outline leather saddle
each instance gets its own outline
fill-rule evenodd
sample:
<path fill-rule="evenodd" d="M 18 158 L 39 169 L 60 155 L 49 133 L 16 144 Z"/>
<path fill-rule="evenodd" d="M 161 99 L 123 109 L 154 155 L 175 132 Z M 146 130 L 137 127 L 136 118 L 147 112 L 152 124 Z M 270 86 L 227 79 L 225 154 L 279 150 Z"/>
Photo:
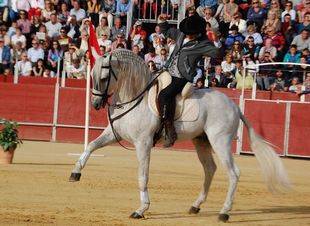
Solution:
<path fill-rule="evenodd" d="M 176 107 L 174 121 L 193 121 L 197 120 L 199 113 L 199 105 L 197 99 L 188 98 L 194 93 L 194 88 L 192 84 L 188 82 L 183 89 L 181 93 L 176 96 Z M 163 71 L 159 76 L 154 84 L 149 91 L 148 101 L 149 107 L 153 113 L 159 117 L 158 94 L 171 83 L 172 79 L 170 74 L 166 71 Z"/>

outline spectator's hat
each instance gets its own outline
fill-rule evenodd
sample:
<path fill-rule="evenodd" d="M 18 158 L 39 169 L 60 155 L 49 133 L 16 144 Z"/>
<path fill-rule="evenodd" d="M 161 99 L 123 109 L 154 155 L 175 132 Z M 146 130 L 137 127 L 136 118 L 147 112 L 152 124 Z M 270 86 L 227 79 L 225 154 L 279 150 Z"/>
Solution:
<path fill-rule="evenodd" d="M 204 34 L 206 31 L 206 21 L 196 13 L 195 14 L 182 20 L 180 24 L 180 29 L 183 33 L 187 35 L 196 34 Z"/>

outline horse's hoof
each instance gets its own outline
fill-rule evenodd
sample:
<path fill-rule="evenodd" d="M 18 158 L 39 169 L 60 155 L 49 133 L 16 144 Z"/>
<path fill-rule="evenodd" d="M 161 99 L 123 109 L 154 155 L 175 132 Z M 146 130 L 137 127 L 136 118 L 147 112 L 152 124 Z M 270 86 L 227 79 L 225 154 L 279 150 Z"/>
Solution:
<path fill-rule="evenodd" d="M 219 214 L 218 220 L 222 222 L 227 222 L 229 219 L 229 215 L 227 214 Z"/>
<path fill-rule="evenodd" d="M 76 182 L 80 180 L 81 174 L 82 173 L 71 173 L 69 180 L 69 182 Z"/>
<path fill-rule="evenodd" d="M 201 209 L 193 206 L 192 205 L 189 211 L 189 214 L 198 214 L 200 210 Z"/>
<path fill-rule="evenodd" d="M 144 218 L 144 216 L 139 214 L 136 212 L 132 213 L 130 216 L 130 218 L 135 219 L 140 219 Z"/>

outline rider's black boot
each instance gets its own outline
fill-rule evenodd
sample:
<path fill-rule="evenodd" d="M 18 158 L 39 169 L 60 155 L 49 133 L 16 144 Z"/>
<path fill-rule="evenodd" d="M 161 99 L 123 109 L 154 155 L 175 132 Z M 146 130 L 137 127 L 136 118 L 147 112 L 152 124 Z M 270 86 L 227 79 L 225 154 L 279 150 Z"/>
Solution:
<path fill-rule="evenodd" d="M 165 137 L 164 135 L 165 140 L 164 143 L 164 147 L 172 147 L 175 142 L 177 138 L 177 134 L 175 130 L 174 123 L 174 108 L 176 107 L 172 103 L 169 110 L 167 105 L 165 105 L 163 106 L 162 119 L 163 125 L 164 123 Z"/>

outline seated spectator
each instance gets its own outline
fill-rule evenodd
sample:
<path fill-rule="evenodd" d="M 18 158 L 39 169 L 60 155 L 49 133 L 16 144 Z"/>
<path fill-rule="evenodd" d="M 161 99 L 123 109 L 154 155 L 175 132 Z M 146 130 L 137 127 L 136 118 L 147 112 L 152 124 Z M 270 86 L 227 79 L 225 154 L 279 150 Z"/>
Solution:
<path fill-rule="evenodd" d="M 251 36 L 254 40 L 254 44 L 256 45 L 260 45 L 264 42 L 263 41 L 262 37 L 260 33 L 256 32 L 256 29 L 254 25 L 249 25 L 247 28 L 247 32 L 245 36 L 245 41 L 247 41 L 247 39 Z"/>
<path fill-rule="evenodd" d="M 289 51 L 285 54 L 283 62 L 300 63 L 301 53 L 298 53 L 297 50 L 297 46 L 295 45 L 291 45 Z M 291 66 L 293 65 L 289 65 L 287 66 Z"/>
<path fill-rule="evenodd" d="M 216 31 L 220 30 L 219 29 L 219 25 L 216 19 L 212 16 L 213 14 L 211 8 L 205 8 L 204 12 L 205 16 L 204 18 L 206 21 L 206 22 L 210 23 L 211 28 Z"/>
<path fill-rule="evenodd" d="M 303 29 L 301 33 L 302 34 L 296 35 L 291 44 L 293 44 L 297 46 L 297 50 L 300 51 L 301 51 L 306 48 L 309 49 L 310 49 L 310 45 L 309 30 L 307 29 Z"/>
<path fill-rule="evenodd" d="M 75 44 L 71 44 L 69 45 L 69 49 L 68 51 L 64 53 L 64 69 L 67 73 L 69 69 L 69 68 L 72 64 L 74 59 L 81 59 L 82 57 L 82 52 L 77 48 Z"/>
<path fill-rule="evenodd" d="M 56 13 L 52 13 L 50 16 L 50 21 L 46 22 L 45 25 L 47 29 L 47 33 L 48 37 L 52 39 L 58 37 L 60 33 L 60 31 L 62 27 L 61 22 L 60 24 L 57 20 L 57 16 Z"/>
<path fill-rule="evenodd" d="M 229 25 L 232 20 L 233 20 L 233 16 L 238 12 L 238 6 L 235 2 L 235 0 L 229 0 L 228 2 L 224 3 L 224 7 L 223 9 L 224 13 L 223 18 L 224 16 L 224 22 Z"/>
<path fill-rule="evenodd" d="M 111 29 L 111 36 L 112 36 L 111 40 L 114 41 L 116 40 L 118 34 L 123 34 L 124 37 L 126 33 L 126 27 L 122 25 L 122 22 L 120 18 L 118 17 L 116 17 L 114 21 L 114 25 Z"/>
<path fill-rule="evenodd" d="M 283 73 L 281 70 L 278 70 L 276 73 L 276 77 L 274 81 L 270 86 L 270 90 L 273 91 L 286 91 L 287 89 L 287 87 L 285 87 L 285 82 L 283 78 L 282 79 Z"/>
<path fill-rule="evenodd" d="M 11 39 L 7 33 L 7 29 L 6 25 L 1 25 L 0 28 L 0 35 L 4 40 L 4 44 L 8 46 L 10 46 L 11 42 Z"/>
<path fill-rule="evenodd" d="M 281 29 L 281 33 L 284 34 L 285 42 L 287 43 L 291 43 L 294 37 L 295 35 L 296 37 L 295 25 L 295 21 L 293 21 L 291 20 L 291 16 L 290 14 L 286 14 L 284 17 L 284 21 L 282 22 Z"/>
<path fill-rule="evenodd" d="M 241 62 L 240 60 L 236 62 L 236 68 L 235 77 L 236 89 L 252 89 L 253 87 L 254 81 L 254 77 L 253 79 L 252 73 L 249 72 L 245 74 L 245 78 L 243 83 L 243 76 L 244 70 L 243 72 L 242 60 Z"/>
<path fill-rule="evenodd" d="M 80 7 L 80 5 L 79 1 L 75 0 L 73 0 L 72 3 L 73 7 L 70 11 L 70 16 L 75 16 L 78 24 L 81 24 L 82 20 L 86 17 L 86 13 L 85 10 Z"/>
<path fill-rule="evenodd" d="M 43 22 L 46 22 L 50 20 L 51 13 L 52 14 L 56 14 L 56 12 L 54 8 L 54 6 L 50 0 L 46 0 L 45 2 L 45 6 L 43 10 L 42 9 L 41 18 Z"/>
<path fill-rule="evenodd" d="M 239 33 L 240 33 L 245 36 L 247 33 L 247 28 L 246 21 L 242 19 L 242 14 L 239 12 L 238 12 L 234 14 L 232 19 L 229 25 L 229 29 L 230 28 L 234 25 L 236 25 L 238 28 Z"/>
<path fill-rule="evenodd" d="M 70 12 L 68 10 L 68 6 L 66 2 L 62 2 L 61 4 L 60 11 L 58 14 L 58 21 L 63 25 L 65 25 L 67 22 L 70 15 Z"/>
<path fill-rule="evenodd" d="M 238 27 L 235 25 L 234 25 L 229 29 L 230 31 L 230 33 L 226 39 L 225 42 L 226 49 L 231 49 L 232 46 L 235 41 L 240 41 L 238 42 L 243 43 L 244 38 L 238 31 Z"/>
<path fill-rule="evenodd" d="M 133 53 L 134 53 L 143 59 L 144 59 L 144 56 L 141 51 L 139 47 L 139 46 L 136 45 L 132 47 L 132 49 Z"/>
<path fill-rule="evenodd" d="M 289 93 L 290 92 L 296 93 L 300 88 L 301 90 L 301 86 L 300 86 L 298 77 L 293 77 L 291 81 L 291 83 L 288 89 Z"/>
<path fill-rule="evenodd" d="M 15 46 L 13 47 L 12 56 L 12 63 L 14 64 L 19 61 L 21 60 L 21 56 L 22 54 L 25 50 L 26 49 L 22 47 L 22 43 L 21 42 L 17 42 Z"/>
<path fill-rule="evenodd" d="M 157 55 L 155 51 L 155 48 L 154 47 L 150 47 L 149 50 L 149 51 L 144 57 L 145 62 L 153 61 L 155 63 L 156 67 L 160 65 L 161 65 L 161 60 L 160 56 Z"/>
<path fill-rule="evenodd" d="M 106 34 L 108 39 L 110 38 L 111 29 L 110 28 L 108 25 L 108 21 L 106 17 L 101 17 L 99 26 L 96 28 L 96 32 L 97 38 L 103 37 L 102 36 L 102 34 Z"/>
<path fill-rule="evenodd" d="M 50 70 L 46 68 L 43 73 L 43 77 L 45 78 L 54 77 L 51 75 L 51 71 Z"/>
<path fill-rule="evenodd" d="M 16 34 L 12 36 L 11 41 L 11 43 L 13 47 L 14 48 L 19 41 L 22 45 L 22 48 L 26 48 L 26 38 L 21 32 L 21 30 L 18 26 L 16 29 Z"/>
<path fill-rule="evenodd" d="M 208 81 L 209 85 L 207 86 L 214 87 L 225 87 L 225 83 L 226 83 L 225 79 L 225 75 L 223 73 L 221 65 L 217 65 L 216 67 L 215 65 L 215 69 L 214 73 L 210 73 L 212 74 L 208 77 Z"/>
<path fill-rule="evenodd" d="M 108 51 L 106 51 L 106 47 L 101 45 L 100 48 L 100 54 L 101 56 L 106 55 L 104 54 Z"/>
<path fill-rule="evenodd" d="M 85 77 L 85 68 L 83 64 L 82 65 L 79 59 L 75 59 L 72 61 L 72 65 L 69 66 L 68 71 L 68 76 L 69 78 L 84 79 Z"/>
<path fill-rule="evenodd" d="M 272 11 L 275 13 L 277 18 L 280 19 L 281 19 L 281 13 L 282 11 L 281 6 L 279 0 L 271 0 L 269 8 L 268 12 L 269 10 L 269 12 Z"/>
<path fill-rule="evenodd" d="M 252 1 L 252 5 L 249 9 L 247 15 L 247 19 L 249 23 L 257 25 L 256 26 L 259 32 L 263 24 L 264 20 L 266 16 L 266 12 L 264 8 L 261 5 L 259 0 L 254 0 Z"/>
<path fill-rule="evenodd" d="M 18 26 L 17 27 L 17 22 L 16 21 L 12 21 L 11 25 L 8 30 L 8 32 L 7 32 L 10 38 L 12 38 L 13 35 L 16 34 L 16 29 Z"/>
<path fill-rule="evenodd" d="M 1 36 L 0 39 L 0 54 L 1 52 L 0 59 L 0 74 L 4 74 L 3 73 L 5 69 L 10 67 L 11 59 L 11 51 L 9 47 L 4 44 L 4 40 Z"/>
<path fill-rule="evenodd" d="M 244 57 L 248 57 L 252 59 L 253 61 L 258 59 L 259 52 L 260 50 L 259 46 L 255 45 L 254 40 L 255 39 L 251 36 L 248 36 L 244 44 L 243 53 L 244 51 Z"/>
<path fill-rule="evenodd" d="M 99 23 L 99 18 L 100 6 L 101 8 L 100 3 L 100 1 L 94 0 L 88 0 L 87 3 L 87 14 L 90 16 L 91 20 L 92 21 L 94 26 L 97 27 Z"/>
<path fill-rule="evenodd" d="M 149 36 L 149 41 L 152 43 L 154 40 L 154 36 L 160 37 L 162 40 L 166 38 L 165 37 L 163 33 L 162 34 L 160 26 L 156 25 L 155 30 L 156 31 Z"/>
<path fill-rule="evenodd" d="M 101 16 L 106 17 L 108 21 L 108 24 L 109 28 L 112 28 L 113 24 L 113 16 L 115 13 L 116 8 L 116 4 L 115 0 L 102 0 L 101 2 L 100 0 L 101 6 Z"/>
<path fill-rule="evenodd" d="M 34 47 L 31 47 L 28 51 L 28 58 L 32 64 L 33 66 L 38 60 L 39 59 L 44 59 L 44 52 L 42 48 L 40 46 L 39 48 L 39 43 L 37 39 L 33 39 L 32 42 L 32 46 Z"/>
<path fill-rule="evenodd" d="M 277 34 L 274 29 L 267 28 L 267 35 L 265 36 L 265 40 L 266 39 L 270 38 L 272 40 L 272 44 L 277 50 L 277 59 L 280 61 L 282 61 L 284 54 L 285 39 L 284 38 L 282 34 L 278 32 Z"/>
<path fill-rule="evenodd" d="M 164 48 L 163 47 L 160 51 L 159 55 L 160 59 L 160 65 L 158 65 L 158 69 L 162 69 L 166 63 L 168 59 L 168 54 L 166 49 Z"/>
<path fill-rule="evenodd" d="M 272 44 L 272 39 L 270 38 L 266 38 L 264 46 L 260 49 L 259 56 L 259 60 L 262 61 L 266 60 L 268 57 L 268 63 L 269 61 L 273 62 L 277 55 L 277 50 Z M 267 55 L 264 53 L 268 53 Z M 268 56 L 267 58 L 265 57 Z"/>
<path fill-rule="evenodd" d="M 199 78 L 199 80 L 198 78 L 195 84 L 195 86 L 197 89 L 201 89 L 205 88 L 204 83 L 204 79 L 203 78 Z"/>
<path fill-rule="evenodd" d="M 64 52 L 68 51 L 69 47 L 69 44 L 72 43 L 72 38 L 68 36 L 65 28 L 61 28 L 60 31 L 60 35 L 56 38 L 55 39 L 56 42 L 57 40 L 60 46 L 62 51 Z"/>
<path fill-rule="evenodd" d="M 3 76 L 7 76 L 11 77 L 15 75 L 13 73 L 11 69 L 12 68 L 8 68 L 4 70 Z"/>
<path fill-rule="evenodd" d="M 59 61 L 61 60 L 63 56 L 63 52 L 60 47 L 59 43 L 57 41 L 53 41 L 52 44 L 52 45 L 48 52 L 48 58 L 47 56 L 48 64 L 47 62 L 48 68 L 51 72 L 52 77 L 54 77 L 55 76 L 57 72 L 57 68 L 58 62 Z"/>
<path fill-rule="evenodd" d="M 221 66 L 222 70 L 225 75 L 226 75 L 230 74 L 229 75 L 233 74 L 233 73 L 235 69 L 235 63 L 233 63 L 233 59 L 231 55 L 232 54 L 227 54 L 224 61 L 222 61 Z"/>
<path fill-rule="evenodd" d="M 80 27 L 77 22 L 76 16 L 74 15 L 73 15 L 69 17 L 67 24 L 67 28 L 66 28 L 68 31 L 67 35 L 74 41 L 72 42 L 77 42 L 77 41 L 80 37 L 81 33 L 80 32 Z"/>
<path fill-rule="evenodd" d="M 130 8 L 131 2 L 130 0 L 116 0 L 116 10 L 115 15 L 117 15 L 121 20 L 123 24 L 126 24 L 127 20 L 127 14 Z"/>
<path fill-rule="evenodd" d="M 98 39 L 98 43 L 100 46 L 104 46 L 105 47 L 105 51 L 108 52 L 110 52 L 112 47 L 112 41 L 108 39 L 108 34 L 106 33 L 102 33 L 102 35 L 100 39 Z"/>
<path fill-rule="evenodd" d="M 285 9 L 282 13 L 281 16 L 281 21 L 284 22 L 284 18 L 286 14 L 289 14 L 291 16 L 291 20 L 295 21 L 296 19 L 296 12 L 293 8 L 293 2 L 291 1 L 286 1 L 285 5 Z"/>
<path fill-rule="evenodd" d="M 32 72 L 32 67 L 31 63 L 28 59 L 27 54 L 26 52 L 23 52 L 21 56 L 21 60 L 16 63 L 15 66 L 15 73 L 19 76 L 30 76 Z"/>
<path fill-rule="evenodd" d="M 40 27 L 42 24 L 41 17 L 40 17 L 36 15 L 34 15 L 32 20 L 31 23 L 30 33 L 32 34 L 36 34 L 36 32 L 39 32 Z"/>
<path fill-rule="evenodd" d="M 33 74 L 34 76 L 43 77 L 43 74 L 45 70 L 44 63 L 45 62 L 41 59 L 39 59 L 35 64 L 33 68 L 32 69 Z"/>
<path fill-rule="evenodd" d="M 124 34 L 123 33 L 119 33 L 117 36 L 117 38 L 113 43 L 112 41 L 111 48 L 112 51 L 116 49 L 119 44 L 122 44 L 123 46 L 123 48 L 127 48 L 127 46 Z"/>
<path fill-rule="evenodd" d="M 142 22 L 138 20 L 139 21 L 136 21 L 133 27 L 133 29 L 130 35 L 131 41 L 131 46 L 138 45 L 140 49 L 143 49 L 145 47 L 145 43 L 147 38 L 147 33 L 142 27 Z"/>
<path fill-rule="evenodd" d="M 204 10 L 205 8 L 209 8 L 211 9 L 213 14 L 215 14 L 216 10 L 218 6 L 218 1 L 214 0 L 200 0 L 199 2 L 199 6 L 196 11 L 197 11 L 198 14 L 202 17 L 206 16 L 204 14 Z"/>
<path fill-rule="evenodd" d="M 235 41 L 230 51 L 230 55 L 232 56 L 233 62 L 235 62 L 242 59 L 243 55 L 243 52 L 242 43 L 238 42 L 240 41 Z"/>
<path fill-rule="evenodd" d="M 151 60 L 147 62 L 147 64 L 151 73 L 153 73 L 157 71 L 158 70 L 155 63 L 153 63 L 155 62 Z"/>
<path fill-rule="evenodd" d="M 297 25 L 297 32 L 300 33 L 301 33 L 303 29 L 305 29 L 310 30 L 310 12 L 308 12 L 304 14 L 304 18 L 301 18 L 301 19 Z"/>
<path fill-rule="evenodd" d="M 275 32 L 276 33 L 280 31 L 281 26 L 281 22 L 279 18 L 277 16 L 275 11 L 270 10 L 268 13 L 267 18 L 264 23 L 261 29 L 261 31 L 263 34 L 267 34 L 269 30 L 274 30 Z"/>

